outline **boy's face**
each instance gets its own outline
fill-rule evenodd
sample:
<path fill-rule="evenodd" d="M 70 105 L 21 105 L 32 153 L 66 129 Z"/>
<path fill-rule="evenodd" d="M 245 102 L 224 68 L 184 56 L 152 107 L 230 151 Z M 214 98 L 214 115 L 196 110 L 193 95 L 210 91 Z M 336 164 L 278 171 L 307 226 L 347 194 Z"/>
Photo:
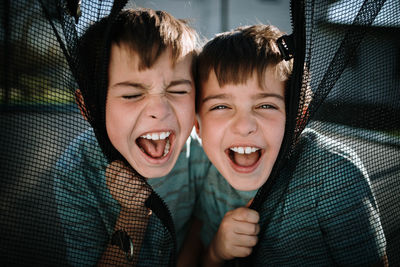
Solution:
<path fill-rule="evenodd" d="M 110 141 L 135 170 L 147 178 L 161 177 L 167 175 L 173 167 L 193 127 L 195 118 L 194 101 L 195 94 L 191 70 L 192 57 L 189 55 L 177 61 L 173 68 L 172 64 L 170 48 L 162 54 L 151 68 L 139 71 L 138 67 L 139 61 L 138 55 L 124 45 L 120 46 L 113 44 L 111 50 L 109 70 L 109 80 L 106 107 L 106 128 Z"/>
<path fill-rule="evenodd" d="M 272 71 L 267 70 L 264 88 L 260 88 L 256 73 L 244 84 L 234 85 L 230 83 L 220 88 L 214 71 L 210 72 L 209 79 L 202 84 L 201 98 L 199 102 L 198 123 L 196 127 L 201 138 L 204 150 L 212 162 L 229 183 L 236 189 L 247 191 L 258 189 L 267 180 L 279 152 L 284 134 L 286 117 L 284 95 L 285 83 L 274 78 Z"/>

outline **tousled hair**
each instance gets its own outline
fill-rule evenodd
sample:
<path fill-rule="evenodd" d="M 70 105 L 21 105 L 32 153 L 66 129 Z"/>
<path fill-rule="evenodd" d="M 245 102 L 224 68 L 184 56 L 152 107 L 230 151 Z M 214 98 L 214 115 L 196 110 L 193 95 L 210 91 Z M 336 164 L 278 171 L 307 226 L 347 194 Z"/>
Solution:
<path fill-rule="evenodd" d="M 172 63 L 175 64 L 176 60 L 196 50 L 198 43 L 198 37 L 196 32 L 193 28 L 189 26 L 186 20 L 177 19 L 165 11 L 159 11 L 143 8 L 131 9 L 122 10 L 111 22 L 110 17 L 106 17 L 93 24 L 87 29 L 78 42 L 78 54 L 82 62 L 86 65 L 90 66 L 100 59 L 102 55 L 95 54 L 96 50 L 92 49 L 99 43 L 103 43 L 107 37 L 110 43 L 120 46 L 124 45 L 137 54 L 139 58 L 139 70 L 150 68 L 167 48 L 171 48 L 172 52 Z M 110 34 L 106 36 L 104 34 L 108 26 L 112 28 L 109 29 Z"/>
<path fill-rule="evenodd" d="M 196 31 L 184 20 L 177 19 L 165 11 L 156 11 L 151 9 L 139 8 L 137 9 L 126 9 L 112 15 L 105 17 L 91 25 L 78 40 L 76 50 L 78 68 L 76 72 L 78 84 L 83 100 L 80 104 L 87 119 L 93 128 L 102 150 L 110 161 L 123 158 L 120 154 L 112 145 L 108 137 L 105 124 L 105 109 L 108 86 L 108 68 L 112 44 L 136 53 L 139 59 L 139 70 L 151 68 L 163 52 L 171 47 L 171 59 L 173 66 L 182 57 L 196 53 L 198 46 L 198 37 Z"/>
<path fill-rule="evenodd" d="M 176 19 L 168 13 L 164 11 L 157 11 L 149 9 L 138 9 L 134 10 L 122 10 L 114 22 L 111 37 L 112 42 L 119 45 L 124 44 L 137 53 L 139 57 L 139 70 L 150 68 L 164 51 L 169 47 L 172 49 L 172 63 L 175 64 L 176 60 L 185 55 L 195 50 L 197 45 L 197 33 L 189 26 L 185 20 Z"/>
<path fill-rule="evenodd" d="M 292 61 L 286 61 L 282 59 L 281 53 L 275 41 L 284 34 L 277 27 L 270 25 L 254 25 L 239 27 L 232 31 L 219 34 L 205 45 L 199 54 L 196 61 L 196 108 L 201 95 L 202 84 L 208 80 L 211 71 L 215 72 L 218 82 L 221 87 L 227 84 L 244 84 L 255 73 L 257 77 L 260 87 L 263 88 L 265 83 L 265 73 L 268 68 L 273 70 L 275 77 L 281 81 L 287 81 L 291 75 L 292 69 Z"/>

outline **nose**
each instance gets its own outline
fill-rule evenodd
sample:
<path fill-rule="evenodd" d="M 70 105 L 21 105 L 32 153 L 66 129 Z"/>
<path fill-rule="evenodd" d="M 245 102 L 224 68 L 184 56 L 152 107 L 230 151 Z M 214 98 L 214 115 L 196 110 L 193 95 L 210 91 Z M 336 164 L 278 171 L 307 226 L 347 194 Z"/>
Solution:
<path fill-rule="evenodd" d="M 234 133 L 244 137 L 249 135 L 257 131 L 257 123 L 255 119 L 251 114 L 244 112 L 238 112 L 234 115 L 235 117 L 232 124 L 232 130 Z"/>
<path fill-rule="evenodd" d="M 165 97 L 161 95 L 151 95 L 153 96 L 149 96 L 149 98 L 148 102 L 146 106 L 146 116 L 151 118 L 152 119 L 163 120 L 168 117 L 171 113 L 171 106 L 167 99 L 165 99 Z"/>

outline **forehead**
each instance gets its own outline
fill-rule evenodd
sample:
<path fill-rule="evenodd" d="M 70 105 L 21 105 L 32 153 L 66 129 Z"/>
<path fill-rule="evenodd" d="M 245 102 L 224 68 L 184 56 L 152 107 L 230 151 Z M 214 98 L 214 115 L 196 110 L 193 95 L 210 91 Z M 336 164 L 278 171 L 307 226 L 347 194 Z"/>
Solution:
<path fill-rule="evenodd" d="M 139 70 L 141 65 L 143 65 L 143 60 L 139 53 L 136 49 L 129 45 L 124 43 L 118 44 L 113 43 L 111 47 L 110 56 L 110 67 L 123 66 L 125 67 L 128 66 L 137 70 Z M 172 63 L 171 50 L 167 48 L 165 51 L 163 51 L 153 64 L 161 59 L 161 60 L 165 60 L 169 61 L 171 66 L 173 65 Z M 169 55 L 167 57 L 163 57 L 164 53 Z"/>
<path fill-rule="evenodd" d="M 257 71 L 253 71 L 251 75 L 242 83 L 225 82 L 222 86 L 218 80 L 218 79 L 214 70 L 211 70 L 208 76 L 208 79 L 202 83 L 201 90 L 201 94 L 202 96 L 213 93 L 227 91 L 226 88 L 237 88 L 241 87 L 246 90 L 239 90 L 243 93 L 249 92 L 248 93 L 256 92 L 254 93 L 267 92 L 271 92 L 278 93 L 282 95 L 284 94 L 285 86 L 285 82 L 278 79 L 273 68 L 267 68 L 263 75 L 263 80 L 258 77 Z"/>
<path fill-rule="evenodd" d="M 141 53 L 131 46 L 125 43 L 119 44 L 114 43 L 111 47 L 110 56 L 110 68 L 112 67 L 121 66 L 133 68 L 139 71 L 143 71 L 151 69 L 155 67 L 155 65 L 162 65 L 168 68 L 174 68 L 178 66 L 185 65 L 185 68 L 190 68 L 193 60 L 193 53 L 187 53 L 182 55 L 177 58 L 174 58 L 173 52 L 171 47 L 166 47 L 159 55 L 156 48 L 150 53 Z"/>
<path fill-rule="evenodd" d="M 108 71 L 108 90 L 124 90 L 127 88 L 139 88 L 143 89 L 156 88 L 168 88 L 168 85 L 175 84 L 180 81 L 178 84 L 182 84 L 182 80 L 189 81 L 193 87 L 193 79 L 191 70 L 192 55 L 190 54 L 180 59 L 173 65 L 173 61 L 171 57 L 171 52 L 169 48 L 165 50 L 150 67 L 140 69 L 140 59 L 139 54 L 131 50 L 127 47 L 122 47 L 114 44 L 111 49 L 110 60 Z"/>

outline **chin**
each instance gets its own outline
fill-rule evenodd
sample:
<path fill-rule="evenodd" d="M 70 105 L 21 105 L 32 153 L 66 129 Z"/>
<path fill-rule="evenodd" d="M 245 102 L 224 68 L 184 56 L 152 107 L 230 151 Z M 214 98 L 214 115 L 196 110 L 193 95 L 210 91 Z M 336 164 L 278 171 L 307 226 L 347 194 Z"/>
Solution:
<path fill-rule="evenodd" d="M 150 179 L 155 178 L 159 178 L 167 175 L 170 171 L 169 169 L 167 170 L 162 170 L 155 172 L 154 171 L 150 172 L 143 172 L 137 171 L 140 173 L 141 173 L 144 178 Z"/>
<path fill-rule="evenodd" d="M 240 191 L 249 191 L 258 190 L 263 184 L 263 182 L 261 181 L 254 181 L 251 183 L 249 183 L 248 179 L 244 178 L 245 181 L 228 181 L 233 188 Z"/>
<path fill-rule="evenodd" d="M 165 176 L 171 171 L 173 166 L 153 167 L 150 166 L 144 169 L 143 166 L 139 168 L 138 167 L 134 167 L 135 170 L 141 175 L 145 178 L 151 179 L 154 178 L 159 178 Z"/>

